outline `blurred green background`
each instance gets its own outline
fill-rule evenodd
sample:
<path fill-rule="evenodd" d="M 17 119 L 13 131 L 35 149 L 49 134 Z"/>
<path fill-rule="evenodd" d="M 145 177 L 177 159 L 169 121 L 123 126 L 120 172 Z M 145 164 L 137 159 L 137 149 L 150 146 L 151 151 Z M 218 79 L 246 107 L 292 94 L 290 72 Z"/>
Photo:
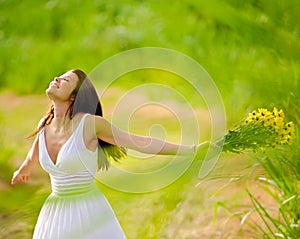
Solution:
<path fill-rule="evenodd" d="M 0 0 L 0 7 L 0 124 L 0 181 L 0 194 L 1 198 L 0 215 L 0 238 L 29 238 L 39 209 L 49 190 L 45 181 L 46 176 L 39 170 L 35 175 L 36 180 L 29 185 L 21 184 L 12 188 L 9 183 L 13 171 L 22 161 L 31 143 L 23 140 L 24 136 L 30 133 L 47 108 L 44 92 L 49 82 L 56 76 L 72 68 L 80 68 L 87 72 L 109 57 L 129 49 L 149 46 L 168 48 L 181 52 L 191 57 L 204 67 L 214 80 L 223 98 L 227 113 L 228 127 L 240 120 L 250 110 L 259 107 L 271 109 L 275 106 L 284 110 L 288 119 L 299 125 L 300 30 L 300 2 L 296 0 L 277 1 L 259 0 L 240 1 L 236 0 L 213 0 L 209 1 L 197 0 L 165 1 L 152 0 L 146 1 L 89 1 L 71 0 L 67 1 L 13 0 Z M 210 238 L 213 228 L 200 229 L 204 222 L 195 220 L 195 214 L 205 212 L 211 214 L 202 203 L 207 202 L 207 208 L 213 208 L 207 197 L 203 196 L 203 189 L 194 186 L 198 180 L 196 171 L 192 168 L 185 176 L 165 190 L 145 195 L 133 195 L 120 193 L 100 185 L 112 204 L 129 238 L 199 238 L 199 232 L 206 230 L 207 234 L 202 234 L 202 238 Z M 130 81 L 136 84 L 144 83 L 144 77 L 131 77 Z M 126 90 L 133 85 L 120 80 L 119 88 Z M 181 87 L 182 94 L 189 94 L 191 89 L 187 87 Z M 186 230 L 179 232 L 173 228 L 183 224 Z M 137 207 L 136 212 L 127 212 L 128 207 Z M 180 79 L 174 77 L 171 84 L 180 83 Z M 195 207 L 193 215 L 186 212 Z M 185 205 L 186 209 L 178 208 L 179 204 Z M 174 221 L 179 214 L 184 218 Z M 140 227 L 140 221 L 145 221 L 145 226 Z M 161 80 L 170 81 L 167 76 Z M 156 74 L 148 74 L 154 78 Z"/>
<path fill-rule="evenodd" d="M 269 2 L 256 0 L 252 1 L 192 1 L 160 1 L 29 1 L 1 1 L 1 30 L 0 34 L 1 60 L 0 70 L 1 78 L 0 88 L 12 90 L 17 93 L 42 93 L 50 79 L 70 68 L 79 67 L 88 72 L 105 59 L 124 50 L 140 47 L 150 46 L 170 48 L 183 53 L 195 59 L 208 71 L 216 82 L 224 98 L 234 98 L 241 95 L 247 98 L 239 100 L 246 104 L 252 104 L 260 100 L 277 103 L 284 99 L 295 95 L 298 91 L 300 47 L 299 36 L 299 21 L 300 3 L 295 0 Z"/>

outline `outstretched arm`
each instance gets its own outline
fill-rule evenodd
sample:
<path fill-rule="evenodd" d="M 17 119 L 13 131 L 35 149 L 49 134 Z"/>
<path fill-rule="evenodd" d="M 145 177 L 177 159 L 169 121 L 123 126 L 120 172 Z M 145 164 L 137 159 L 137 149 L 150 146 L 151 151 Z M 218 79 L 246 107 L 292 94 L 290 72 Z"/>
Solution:
<path fill-rule="evenodd" d="M 28 153 L 26 158 L 18 170 L 14 172 L 13 177 L 11 181 L 12 184 L 14 184 L 20 181 L 28 181 L 29 179 L 30 173 L 33 167 L 33 166 L 37 164 L 39 158 L 38 147 L 38 141 L 39 143 L 38 137 L 36 137 L 33 143 L 31 148 Z"/>
<path fill-rule="evenodd" d="M 192 146 L 186 145 L 181 145 L 172 143 L 156 138 L 148 136 L 142 136 L 129 133 L 118 128 L 102 117 L 98 116 L 95 116 L 95 126 L 96 136 L 102 140 L 112 144 L 117 145 L 136 150 L 143 153 L 154 154 L 163 154 L 168 155 L 183 154 L 181 155 L 188 154 L 192 154 L 196 152 L 197 147 L 193 145 Z"/>

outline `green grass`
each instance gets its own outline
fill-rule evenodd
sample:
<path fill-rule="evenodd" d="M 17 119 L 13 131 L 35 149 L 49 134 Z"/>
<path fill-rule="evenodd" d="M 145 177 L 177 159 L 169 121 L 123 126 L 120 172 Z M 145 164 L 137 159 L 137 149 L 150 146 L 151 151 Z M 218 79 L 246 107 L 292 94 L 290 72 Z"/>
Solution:
<path fill-rule="evenodd" d="M 260 0 L 256 1 L 215 0 L 211 1 L 187 0 L 173 2 L 152 0 L 148 1 L 123 0 L 119 1 L 82 1 L 78 0 L 62 1 L 38 1 L 2 0 L 0 4 L 0 88 L 1 94 L 0 111 L 1 117 L 0 124 L 0 182 L 3 188 L 0 192 L 1 199 L 0 222 L 8 230 L 4 235 L 4 229 L 0 233 L 6 238 L 29 238 L 40 206 L 49 190 L 47 178 L 38 168 L 33 174 L 34 183 L 28 187 L 23 185 L 12 188 L 8 186 L 12 172 L 22 161 L 31 143 L 23 139 L 35 126 L 48 107 L 43 93 L 49 82 L 56 76 L 71 68 L 81 68 L 89 73 L 101 62 L 119 52 L 135 48 L 152 46 L 172 49 L 184 53 L 199 62 L 213 78 L 222 96 L 226 108 L 228 128 L 240 121 L 247 113 L 258 107 L 270 108 L 277 107 L 283 109 L 288 119 L 293 121 L 299 129 L 299 107 L 300 45 L 299 40 L 300 30 L 299 19 L 300 5 L 297 0 L 275 1 Z M 195 187 L 200 161 L 196 163 L 185 175 L 169 187 L 153 193 L 140 195 L 120 193 L 102 185 L 100 187 L 115 209 L 130 238 L 164 238 L 180 236 L 180 238 L 198 238 L 192 233 L 198 229 L 201 214 L 212 215 L 206 220 L 213 220 L 214 203 L 230 208 L 230 203 L 241 203 L 238 198 L 234 198 L 230 195 L 216 199 L 207 196 L 205 188 Z M 239 163 L 232 154 L 224 155 L 217 166 L 218 178 L 235 175 L 232 169 L 241 170 L 244 165 L 253 171 L 257 164 L 265 170 L 261 176 L 276 181 L 280 186 L 278 194 L 272 194 L 277 201 L 280 209 L 279 214 L 283 219 L 280 230 L 285 222 L 287 234 L 292 229 L 288 228 L 290 220 L 300 210 L 293 200 L 285 202 L 297 192 L 299 183 L 299 142 L 292 147 L 282 156 L 268 155 L 270 161 L 243 162 L 239 169 Z M 179 77 L 170 73 L 154 70 L 142 70 L 126 74 L 114 82 L 112 95 L 103 98 L 104 111 L 109 118 L 111 114 L 111 108 L 117 101 L 120 93 L 145 83 L 162 83 L 176 89 L 196 109 L 207 110 L 202 98 L 194 94 L 194 90 Z M 167 135 L 169 140 L 178 140 L 178 122 L 173 119 L 156 118 L 145 120 L 145 125 L 138 125 L 139 120 L 131 122 L 131 130 L 141 133 L 148 133 L 148 126 L 162 119 L 165 126 L 171 133 Z M 267 223 L 273 222 L 267 211 L 260 211 L 262 203 L 249 193 L 257 213 L 263 218 L 267 217 Z M 171 99 L 181 105 L 180 99 L 172 95 L 159 95 L 162 93 L 148 90 L 149 99 Z M 124 166 L 140 170 L 135 159 L 129 159 Z M 206 225 L 209 232 L 219 227 L 202 222 L 201 226 Z M 155 168 L 167 162 L 158 163 L 153 160 L 149 166 Z M 210 131 L 203 126 L 202 137 L 206 138 Z M 16 231 L 12 226 L 14 222 L 21 223 L 20 230 Z M 200 121 L 205 127 L 206 116 L 199 115 Z M 19 98 L 6 92 L 12 92 L 18 95 L 26 94 L 28 96 Z M 201 232 L 209 238 L 214 234 L 208 234 L 203 228 Z M 212 184 L 208 185 L 210 194 L 215 189 Z M 144 222 L 149 226 L 141 227 L 140 222 Z M 24 197 L 26 201 L 25 206 L 19 207 L 24 201 Z M 243 156 L 240 160 L 246 160 L 248 156 Z M 218 212 L 222 206 L 216 206 Z M 264 228 L 268 225 L 259 224 Z M 285 196 L 279 197 L 282 192 Z M 209 205 L 206 210 L 205 203 Z M 274 230 L 274 224 L 270 227 Z"/>
<path fill-rule="evenodd" d="M 257 226 L 266 238 L 275 238 L 280 235 L 281 237 L 288 238 L 299 238 L 300 234 L 300 230 L 299 226 L 300 220 L 300 213 L 299 194 L 300 186 L 299 181 L 300 177 L 299 162 L 300 164 L 299 137 L 299 128 L 297 128 L 296 143 L 290 147 L 272 152 L 270 152 L 266 155 L 257 158 L 259 163 L 266 171 L 266 176 L 258 178 L 265 183 L 265 191 L 269 193 L 276 203 L 275 216 L 269 213 L 275 209 L 270 209 L 262 204 L 265 204 L 253 195 L 249 190 L 248 192 L 254 207 L 255 211 L 263 221 L 263 224 Z"/>

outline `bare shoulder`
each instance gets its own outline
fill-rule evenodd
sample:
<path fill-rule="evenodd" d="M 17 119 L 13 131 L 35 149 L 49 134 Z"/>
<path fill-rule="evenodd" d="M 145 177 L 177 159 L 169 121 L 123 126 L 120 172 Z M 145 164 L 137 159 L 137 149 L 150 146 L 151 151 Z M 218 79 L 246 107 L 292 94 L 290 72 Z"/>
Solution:
<path fill-rule="evenodd" d="M 73 119 L 72 119 L 76 126 L 77 125 L 78 125 L 81 120 L 82 120 L 86 113 L 81 112 L 77 112 L 75 116 L 73 116 Z M 88 114 L 86 118 L 89 118 L 90 114 Z M 85 125 L 87 121 L 88 120 L 85 120 Z"/>
<path fill-rule="evenodd" d="M 110 124 L 109 121 L 104 118 L 104 117 L 96 115 L 88 115 L 86 124 L 93 128 L 95 133 L 96 133 L 97 135 L 107 128 L 110 128 Z"/>
<path fill-rule="evenodd" d="M 87 117 L 87 121 L 90 121 L 90 123 L 96 124 L 100 122 L 100 123 L 106 121 L 104 118 L 104 117 L 98 115 L 88 114 Z"/>
<path fill-rule="evenodd" d="M 97 118 L 101 117 L 96 115 L 90 114 L 88 114 L 85 119 L 84 122 L 84 126 L 85 132 L 88 133 L 86 134 L 91 136 L 89 137 L 96 138 L 95 123 L 96 125 Z M 81 120 L 83 116 L 84 118 L 84 114 L 82 114 L 82 116 L 80 118 Z"/>
<path fill-rule="evenodd" d="M 77 128 L 82 120 L 83 120 L 83 124 L 84 136 L 86 142 L 90 142 L 92 140 L 96 137 L 94 125 L 94 118 L 95 116 L 91 114 L 87 114 L 82 112 L 78 112 L 73 118 L 73 124 L 74 128 Z M 86 143 L 87 145 L 90 143 Z"/>
<path fill-rule="evenodd" d="M 87 124 L 94 127 L 95 128 L 99 127 L 99 125 L 102 125 L 106 123 L 107 122 L 108 122 L 104 117 L 96 115 L 89 114 L 86 118 L 86 124 Z"/>
<path fill-rule="evenodd" d="M 100 116 L 87 113 L 79 112 L 73 117 L 74 122 L 78 122 L 79 123 L 83 117 L 87 114 L 85 121 L 85 125 L 88 124 L 88 125 L 93 124 L 95 124 L 95 121 L 97 121 L 103 117 Z"/>

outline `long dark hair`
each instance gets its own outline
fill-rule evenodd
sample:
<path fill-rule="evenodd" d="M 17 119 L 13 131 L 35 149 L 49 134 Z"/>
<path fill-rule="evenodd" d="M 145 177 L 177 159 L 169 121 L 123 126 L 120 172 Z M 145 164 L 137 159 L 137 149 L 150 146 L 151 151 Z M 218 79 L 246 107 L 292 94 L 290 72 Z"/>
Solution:
<path fill-rule="evenodd" d="M 76 87 L 71 94 L 74 98 L 69 107 L 65 115 L 72 119 L 76 114 L 80 112 L 87 113 L 100 116 L 104 116 L 103 115 L 101 104 L 99 98 L 95 89 L 91 81 L 88 77 L 82 70 L 78 69 L 74 69 L 69 71 L 76 74 L 79 80 Z M 125 148 L 113 145 L 98 138 L 98 169 L 108 169 L 109 165 L 109 158 L 117 162 L 122 158 L 127 155 Z M 51 123 L 51 122 L 54 117 L 54 107 L 52 104 L 47 112 L 37 130 L 31 136 L 35 135 L 42 130 L 42 128 Z"/>

